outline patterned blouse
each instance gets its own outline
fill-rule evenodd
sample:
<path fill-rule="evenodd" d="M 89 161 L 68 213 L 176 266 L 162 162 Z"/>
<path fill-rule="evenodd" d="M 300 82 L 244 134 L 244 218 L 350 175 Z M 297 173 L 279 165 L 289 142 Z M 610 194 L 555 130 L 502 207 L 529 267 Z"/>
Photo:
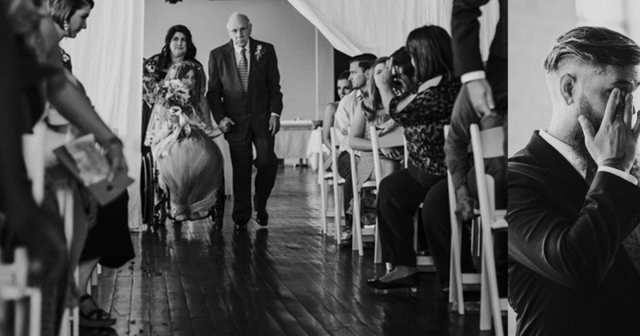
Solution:
<path fill-rule="evenodd" d="M 427 89 L 419 93 L 402 111 L 396 112 L 398 101 L 410 94 L 406 93 L 399 97 L 393 98 L 389 108 L 391 117 L 405 128 L 404 134 L 407 141 L 410 161 L 418 168 L 427 173 L 442 176 L 446 175 L 446 168 L 444 148 L 444 126 L 450 123 L 453 106 L 461 87 L 459 80 L 447 80 L 443 78 L 439 85 Z"/>

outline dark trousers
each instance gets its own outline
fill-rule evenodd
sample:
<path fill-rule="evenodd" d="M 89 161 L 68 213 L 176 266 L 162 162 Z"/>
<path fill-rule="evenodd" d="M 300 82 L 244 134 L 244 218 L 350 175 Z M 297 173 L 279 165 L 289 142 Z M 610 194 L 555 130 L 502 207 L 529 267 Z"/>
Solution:
<path fill-rule="evenodd" d="M 345 220 L 348 228 L 350 228 L 352 221 L 352 217 L 346 214 L 346 212 L 350 206 L 350 203 L 353 197 L 353 191 L 352 184 L 350 155 L 346 150 L 338 154 L 338 160 L 337 164 L 340 177 L 344 178 L 345 182 L 343 186 L 343 210 L 345 213 Z"/>
<path fill-rule="evenodd" d="M 422 211 L 423 225 L 425 233 L 439 278 L 441 284 L 445 285 L 449 282 L 450 270 L 451 232 L 450 210 L 448 198 L 448 182 L 446 178 L 437 182 L 428 193 L 425 198 Z M 462 225 L 461 258 L 461 269 L 463 273 L 475 272 L 473 261 L 471 255 L 470 231 L 467 225 Z"/>
<path fill-rule="evenodd" d="M 233 182 L 234 202 L 232 216 L 233 221 L 237 223 L 247 223 L 251 218 L 252 209 L 251 196 L 251 186 L 252 164 L 257 168 L 257 174 L 255 178 L 255 195 L 253 200 L 256 211 L 260 211 L 265 209 L 271 192 L 275 183 L 278 165 L 277 158 L 274 152 L 274 137 L 270 136 L 265 138 L 256 137 L 250 129 L 245 139 L 240 141 L 229 141 L 230 152 L 233 169 Z M 254 162 L 253 158 L 253 153 L 252 144 L 256 149 L 256 158 Z"/>
<path fill-rule="evenodd" d="M 413 246 L 414 229 L 413 224 L 413 218 L 419 208 L 420 203 L 424 202 L 430 191 L 439 181 L 444 180 L 442 176 L 427 174 L 410 164 L 408 169 L 402 169 L 381 180 L 378 192 L 378 202 L 377 211 L 380 240 L 382 249 L 382 260 L 396 265 L 400 265 L 412 267 L 416 267 L 416 253 Z"/>

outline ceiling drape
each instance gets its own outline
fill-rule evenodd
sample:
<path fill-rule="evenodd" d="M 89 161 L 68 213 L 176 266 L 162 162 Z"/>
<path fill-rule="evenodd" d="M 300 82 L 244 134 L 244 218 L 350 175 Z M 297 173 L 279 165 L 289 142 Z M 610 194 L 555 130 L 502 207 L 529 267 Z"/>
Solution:
<path fill-rule="evenodd" d="M 439 25 L 450 33 L 453 0 L 288 0 L 291 4 L 295 8 L 313 24 L 330 42 L 334 48 L 350 56 L 368 52 L 379 56 L 388 55 L 405 44 L 407 35 L 415 28 L 425 25 Z M 481 29 L 480 41 L 482 54 L 485 58 L 488 54 L 489 45 L 495 33 L 495 27 L 499 18 L 499 9 L 497 0 L 492 0 L 482 8 L 483 14 L 480 19 Z"/>

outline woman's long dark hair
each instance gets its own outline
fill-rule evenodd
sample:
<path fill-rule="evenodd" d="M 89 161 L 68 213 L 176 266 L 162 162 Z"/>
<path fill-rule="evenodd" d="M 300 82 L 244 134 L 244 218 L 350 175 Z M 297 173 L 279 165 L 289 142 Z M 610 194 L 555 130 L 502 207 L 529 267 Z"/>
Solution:
<path fill-rule="evenodd" d="M 369 73 L 370 76 L 366 90 L 363 91 L 363 104 L 362 104 L 366 119 L 369 121 L 373 121 L 375 119 L 377 111 L 384 107 L 383 106 L 381 96 L 379 90 L 376 85 L 374 77 L 375 73 L 375 68 L 378 64 L 382 64 L 386 63 L 389 57 L 380 57 L 370 64 Z"/>
<path fill-rule="evenodd" d="M 172 62 L 170 46 L 171 41 L 175 34 L 179 32 L 184 34 L 186 39 L 187 45 L 187 50 L 185 55 L 183 61 L 191 61 L 195 60 L 197 49 L 192 40 L 192 35 L 190 31 L 186 26 L 182 25 L 173 25 L 167 32 L 165 39 L 165 44 L 162 49 L 162 50 L 158 56 L 158 68 L 162 70 L 168 69 Z"/>
<path fill-rule="evenodd" d="M 414 30 L 408 35 L 406 43 L 406 50 L 413 58 L 415 65 L 416 79 L 421 83 L 440 75 L 449 80 L 453 78 L 453 63 L 452 42 L 448 33 L 442 28 L 438 26 L 430 25 L 418 28 Z"/>
<path fill-rule="evenodd" d="M 175 75 L 172 79 L 183 79 L 187 75 L 189 71 L 193 70 L 194 74 L 194 86 L 190 93 L 190 102 L 194 108 L 198 108 L 201 99 L 203 98 L 205 91 L 206 80 L 202 66 L 196 61 L 183 61 L 173 65 L 176 69 Z"/>

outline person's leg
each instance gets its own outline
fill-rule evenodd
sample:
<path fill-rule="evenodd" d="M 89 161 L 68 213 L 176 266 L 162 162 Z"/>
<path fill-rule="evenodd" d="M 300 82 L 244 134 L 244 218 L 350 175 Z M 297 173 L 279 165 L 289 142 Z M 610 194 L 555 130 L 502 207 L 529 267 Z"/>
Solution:
<path fill-rule="evenodd" d="M 241 141 L 229 141 L 229 147 L 233 170 L 233 206 L 232 219 L 237 224 L 245 225 L 250 220 L 252 207 L 251 202 L 251 183 L 252 161 L 253 153 L 250 139 L 246 139 Z"/>
<path fill-rule="evenodd" d="M 391 263 L 396 266 L 393 271 L 379 279 L 384 282 L 389 281 L 415 273 L 416 259 L 416 254 L 413 248 L 413 217 L 427 190 L 417 181 L 411 175 L 407 169 L 402 169 L 392 174 L 381 181 L 379 186 L 377 204 L 378 228 L 382 252 L 382 260 Z"/>
<path fill-rule="evenodd" d="M 441 284 L 446 285 L 449 280 L 451 236 L 450 210 L 448 199 L 448 183 L 447 179 L 442 179 L 435 184 L 427 194 L 423 203 L 422 218 L 424 230 L 437 271 L 439 280 Z"/>
<path fill-rule="evenodd" d="M 255 187 L 254 206 L 260 220 L 268 220 L 268 216 L 266 210 L 267 201 L 274 186 L 276 178 L 278 165 L 278 160 L 274 152 L 274 142 L 275 138 L 271 136 L 264 138 L 253 137 L 253 143 L 256 149 L 256 156 L 255 165 L 257 169 L 257 172 L 255 180 Z M 265 221 L 263 225 L 267 225 Z"/>
<path fill-rule="evenodd" d="M 343 185 L 343 209 L 345 216 L 345 221 L 347 230 L 350 230 L 352 222 L 352 216 L 346 213 L 350 206 L 353 197 L 353 193 L 351 175 L 351 171 L 350 156 L 347 151 L 340 152 L 337 160 L 338 174 L 346 181 Z"/>
<path fill-rule="evenodd" d="M 96 259 L 86 260 L 81 262 L 78 267 L 79 274 L 78 291 L 81 297 L 88 294 L 87 291 L 87 287 L 90 278 L 100 258 L 94 258 Z M 85 301 L 80 303 L 80 310 L 86 314 L 90 312 L 92 309 L 96 308 L 91 304 Z"/>

